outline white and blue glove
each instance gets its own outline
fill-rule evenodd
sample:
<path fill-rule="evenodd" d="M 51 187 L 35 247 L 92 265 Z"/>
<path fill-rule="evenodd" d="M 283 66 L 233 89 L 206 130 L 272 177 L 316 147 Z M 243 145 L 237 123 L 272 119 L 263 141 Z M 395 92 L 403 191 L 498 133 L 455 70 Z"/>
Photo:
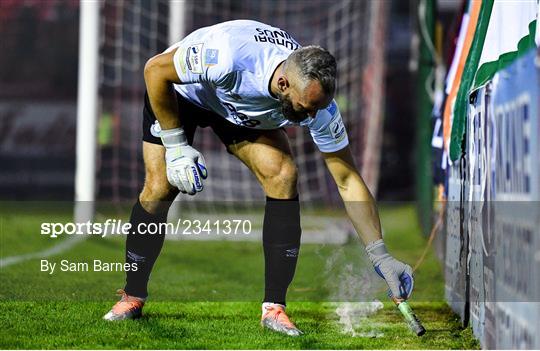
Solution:
<path fill-rule="evenodd" d="M 385 280 L 389 287 L 389 296 L 404 299 L 408 299 L 412 293 L 414 282 L 412 268 L 408 265 L 393 258 L 388 252 L 382 239 L 379 239 L 367 245 L 366 250 L 371 261 L 378 275 Z"/>
<path fill-rule="evenodd" d="M 157 120 L 150 130 L 153 136 L 160 137 L 166 150 L 165 158 L 167 171 L 167 178 L 170 184 L 176 187 L 183 193 L 193 195 L 203 190 L 203 179 L 207 178 L 208 174 L 204 158 L 201 153 L 189 145 L 183 129 L 178 128 L 163 130 L 162 131 Z"/>

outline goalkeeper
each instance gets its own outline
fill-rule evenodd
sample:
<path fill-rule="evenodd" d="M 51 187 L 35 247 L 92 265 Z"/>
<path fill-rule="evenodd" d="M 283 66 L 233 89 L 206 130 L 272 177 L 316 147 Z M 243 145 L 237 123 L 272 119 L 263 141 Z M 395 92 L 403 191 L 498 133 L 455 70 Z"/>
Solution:
<path fill-rule="evenodd" d="M 285 31 L 262 23 L 248 20 L 237 20 L 199 29 L 147 62 L 143 73 L 147 89 L 143 115 L 143 156 L 146 174 L 144 186 L 131 213 L 132 229 L 140 224 L 165 222 L 170 205 L 179 192 L 194 195 L 203 190 L 204 179 L 212 175 L 212 169 L 207 169 L 202 152 L 191 147 L 197 127 L 211 127 L 228 151 L 248 167 L 261 184 L 266 196 L 263 230 L 263 244 L 265 264 L 265 291 L 262 307 L 261 323 L 264 327 L 290 335 L 301 334 L 285 313 L 287 289 L 293 278 L 299 253 L 301 231 L 297 181 L 298 175 L 284 126 L 300 126 L 308 128 L 337 186 L 353 225 L 366 246 L 367 253 L 379 275 L 385 279 L 393 296 L 407 299 L 412 291 L 412 269 L 389 255 L 382 240 L 379 217 L 374 200 L 359 174 L 348 146 L 348 137 L 337 105 L 333 98 L 336 85 L 336 60 L 328 51 L 318 46 L 302 47 Z M 118 292 L 123 296 L 104 317 L 107 321 L 139 317 L 148 294 L 147 286 L 152 268 L 162 248 L 165 234 L 145 235 L 135 232 L 126 237 L 126 263 L 137 263 L 138 270 L 126 272 L 126 287 Z"/>

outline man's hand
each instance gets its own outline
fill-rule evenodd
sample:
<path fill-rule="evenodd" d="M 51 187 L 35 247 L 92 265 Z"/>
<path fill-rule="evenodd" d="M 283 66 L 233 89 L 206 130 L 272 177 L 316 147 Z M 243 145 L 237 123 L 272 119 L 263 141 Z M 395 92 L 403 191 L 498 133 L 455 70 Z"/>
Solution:
<path fill-rule="evenodd" d="M 208 175 L 204 158 L 201 153 L 189 145 L 186 137 L 182 128 L 177 128 L 165 130 L 160 130 L 158 122 L 152 126 L 152 134 L 159 136 L 166 149 L 165 155 L 167 170 L 167 178 L 170 184 L 176 187 L 183 193 L 193 195 L 203 190 L 203 179 L 206 179 Z"/>
<path fill-rule="evenodd" d="M 375 270 L 387 283 L 390 289 L 391 297 L 394 297 L 404 299 L 408 299 L 412 293 L 414 282 L 412 271 L 410 266 L 395 259 L 389 255 L 382 239 L 379 239 L 367 245 L 366 250 Z"/>

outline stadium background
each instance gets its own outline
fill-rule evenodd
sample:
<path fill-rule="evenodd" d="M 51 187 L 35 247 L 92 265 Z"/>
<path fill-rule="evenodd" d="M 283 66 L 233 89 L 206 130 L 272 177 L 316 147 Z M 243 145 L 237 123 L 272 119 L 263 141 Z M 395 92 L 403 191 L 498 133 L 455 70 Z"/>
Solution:
<path fill-rule="evenodd" d="M 384 152 L 379 152 L 376 144 L 373 154 L 373 167 L 363 167 L 374 174 L 364 174 L 373 190 L 378 189 L 380 198 L 392 200 L 414 200 L 413 176 L 415 164 L 412 148 L 415 135 L 412 98 L 413 72 L 409 71 L 410 39 L 414 31 L 413 4 L 384 2 L 375 8 L 368 2 L 341 2 L 329 7 L 329 2 L 293 2 L 285 12 L 283 2 L 263 2 L 207 1 L 198 6 L 187 6 L 185 33 L 200 26 L 232 18 L 272 19 L 275 25 L 285 28 L 301 42 L 318 42 L 334 50 L 340 61 L 340 87 L 344 116 L 350 115 L 349 134 L 357 146 L 358 161 L 361 166 L 366 156 L 361 153 L 367 140 L 367 130 L 385 134 L 385 138 L 376 138 L 375 143 L 384 141 Z M 71 200 L 74 196 L 75 144 L 77 81 L 78 23 L 79 1 L 2 1 L 2 35 L 5 52 L 0 59 L 2 125 L 5 132 L 0 151 L 1 160 L 7 167 L 3 169 L 0 193 L 4 199 L 46 199 Z M 141 1 L 130 6 L 121 2 L 105 2 L 102 9 L 100 55 L 100 116 L 98 140 L 100 144 L 98 198 L 130 201 L 139 190 L 142 179 L 142 170 L 134 155 L 139 153 L 138 132 L 139 100 L 144 88 L 141 73 L 142 66 L 148 57 L 168 47 L 168 1 Z M 371 24 L 371 31 L 389 40 L 388 44 L 368 48 Z M 300 134 L 297 146 L 304 155 L 310 154 L 311 140 Z M 369 12 L 379 11 L 379 22 L 358 24 L 357 18 L 369 18 Z M 370 93 L 359 99 L 363 91 L 382 91 L 392 98 L 379 101 Z M 309 186 L 323 188 L 326 197 L 331 196 L 328 186 L 318 177 Z M 200 139 L 212 149 L 220 147 L 205 132 Z M 298 22 L 296 15 L 299 10 L 317 14 Z M 382 167 L 391 170 L 382 174 L 378 183 L 378 157 L 382 157 Z M 370 128 L 366 128 L 367 112 L 376 117 Z M 319 160 L 305 159 L 306 167 L 321 167 L 310 165 Z M 383 120 L 381 110 L 389 111 Z M 395 145 L 410 145 L 403 150 Z M 335 12 L 329 14 L 317 8 Z"/>
<path fill-rule="evenodd" d="M 501 17 L 501 1 L 483 0 L 465 1 L 280 1 L 219 1 L 187 2 L 184 32 L 230 18 L 255 18 L 282 27 L 302 43 L 314 41 L 330 48 L 341 63 L 338 95 L 357 160 L 368 183 L 380 202 L 401 201 L 413 203 L 425 238 L 436 223 L 434 246 L 444 267 L 446 279 L 446 299 L 465 327 L 469 324 L 484 348 L 540 348 L 540 337 L 535 329 L 540 321 L 539 268 L 540 237 L 538 221 L 539 173 L 536 162 L 538 155 L 538 54 L 534 46 L 538 1 L 513 2 L 517 9 Z M 74 200 L 76 147 L 77 69 L 82 62 L 78 57 L 79 1 L 3 0 L 0 4 L 0 34 L 3 52 L 0 56 L 0 165 L 0 200 Z M 132 202 L 143 180 L 139 146 L 140 124 L 140 99 L 144 89 L 141 70 L 147 58 L 168 46 L 169 0 L 133 2 L 104 2 L 101 7 L 100 78 L 96 193 L 99 200 L 116 203 Z M 331 184 L 314 152 L 309 137 L 290 130 L 300 168 L 307 171 L 299 184 L 308 201 L 338 204 Z M 206 130 L 198 139 L 205 150 L 215 150 L 214 163 L 224 167 L 232 182 L 225 193 L 212 184 L 205 192 L 206 199 L 254 201 L 262 194 L 244 171 L 233 170 L 228 160 L 220 163 L 223 151 Z M 528 145 L 519 157 L 490 143 L 491 138 L 512 116 L 522 116 L 527 122 L 507 130 L 516 137 L 506 139 L 510 145 Z M 516 191 L 503 183 L 499 163 L 506 151 L 503 168 L 525 170 L 531 186 Z M 492 29 L 503 19 L 515 25 L 525 23 L 528 32 L 514 38 Z M 482 53 L 490 50 L 490 45 L 500 48 L 490 74 L 486 74 Z M 473 75 L 449 83 L 448 73 L 457 57 L 461 68 Z M 520 113 L 510 110 L 524 93 L 528 99 Z M 470 49 L 460 47 L 460 32 L 469 32 Z M 445 90 L 457 83 L 455 106 Z M 494 114 L 498 107 L 511 111 Z M 310 13 L 299 18 L 298 13 Z"/>

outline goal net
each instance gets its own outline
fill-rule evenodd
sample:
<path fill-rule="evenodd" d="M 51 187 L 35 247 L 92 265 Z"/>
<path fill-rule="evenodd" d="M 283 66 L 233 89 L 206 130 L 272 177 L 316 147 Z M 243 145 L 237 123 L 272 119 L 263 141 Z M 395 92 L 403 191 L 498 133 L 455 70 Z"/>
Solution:
<path fill-rule="evenodd" d="M 327 48 L 338 60 L 338 85 L 336 98 L 346 125 L 355 160 L 371 190 L 376 192 L 382 134 L 384 85 L 384 41 L 388 4 L 383 1 L 365 1 L 345 0 L 335 1 L 317 0 L 307 1 L 293 0 L 263 1 L 211 0 L 182 2 L 181 13 L 170 13 L 179 7 L 166 0 L 128 2 L 124 1 L 103 2 L 101 6 L 100 97 L 100 115 L 98 127 L 97 199 L 132 202 L 141 190 L 144 176 L 141 147 L 142 109 L 144 91 L 143 68 L 147 59 L 168 47 L 170 43 L 168 36 L 170 26 L 180 27 L 184 34 L 198 28 L 233 19 L 253 19 L 285 29 L 302 45 L 317 44 Z M 204 153 L 210 176 L 205 183 L 205 190 L 194 198 L 184 196 L 181 200 L 254 202 L 264 199 L 262 190 L 247 168 L 227 152 L 210 128 L 197 130 L 194 146 Z M 299 189 L 302 201 L 334 204 L 340 197 L 308 132 L 301 128 L 291 128 L 287 130 L 299 172 Z M 183 18 L 183 23 L 171 22 L 171 18 Z"/>

